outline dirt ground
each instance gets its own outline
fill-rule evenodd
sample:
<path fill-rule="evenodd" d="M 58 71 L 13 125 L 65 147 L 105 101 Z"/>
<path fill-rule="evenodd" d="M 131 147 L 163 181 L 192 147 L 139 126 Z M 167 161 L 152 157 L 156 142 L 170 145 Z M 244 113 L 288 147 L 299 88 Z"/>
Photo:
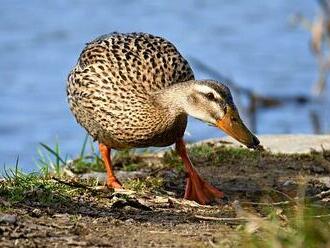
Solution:
<path fill-rule="evenodd" d="M 302 195 L 313 202 L 329 206 L 330 173 L 330 156 L 326 153 L 320 153 L 301 155 L 275 155 L 267 153 L 253 152 L 242 150 L 227 150 L 210 143 L 202 149 L 190 149 L 192 159 L 202 176 L 224 192 L 226 196 L 222 201 L 211 206 L 203 206 L 181 199 L 184 191 L 185 173 L 177 167 L 180 160 L 172 154 L 166 154 L 165 158 L 155 157 L 153 163 L 148 156 L 147 166 L 139 169 L 140 174 L 135 171 L 126 171 L 121 173 L 129 177 L 138 177 L 142 181 L 147 177 L 163 178 L 163 184 L 156 190 L 149 190 L 114 192 L 86 188 L 70 199 L 53 204 L 43 204 L 31 198 L 22 202 L 11 203 L 4 197 L 0 198 L 2 213 L 0 217 L 0 247 L 234 247 L 238 238 L 237 234 L 244 219 L 241 213 L 247 211 L 261 218 L 267 214 L 265 208 L 273 204 L 284 207 L 294 205 L 297 197 Z M 139 156 L 134 162 L 139 163 L 144 160 Z M 163 166 L 149 166 L 158 163 Z M 72 184 L 73 191 L 76 186 Z M 121 170 L 120 165 L 116 169 Z"/>

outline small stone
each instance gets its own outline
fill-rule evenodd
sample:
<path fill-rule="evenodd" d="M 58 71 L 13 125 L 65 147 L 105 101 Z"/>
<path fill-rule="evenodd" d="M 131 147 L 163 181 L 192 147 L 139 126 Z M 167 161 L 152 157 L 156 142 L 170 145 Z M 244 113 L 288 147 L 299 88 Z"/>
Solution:
<path fill-rule="evenodd" d="M 325 172 L 325 168 L 321 167 L 322 166 L 312 165 L 311 167 L 312 171 L 317 173 L 321 173 Z"/>
<path fill-rule="evenodd" d="M 319 180 L 321 183 L 325 184 L 326 187 L 330 189 L 330 177 L 328 176 L 324 176 L 326 177 L 320 177 Z"/>
<path fill-rule="evenodd" d="M 4 214 L 5 215 L 1 215 L 0 218 L 0 223 L 13 224 L 15 224 L 17 221 L 17 217 L 16 215 Z"/>
<path fill-rule="evenodd" d="M 118 226 L 122 224 L 123 221 L 116 219 L 115 218 L 112 222 L 112 223 L 114 226 Z"/>
<path fill-rule="evenodd" d="M 284 187 L 287 187 L 295 185 L 295 182 L 294 181 L 289 179 L 290 180 L 286 180 L 283 184 Z"/>
<path fill-rule="evenodd" d="M 0 197 L 0 205 L 2 205 L 6 207 L 10 207 L 11 205 L 11 203 Z"/>
<path fill-rule="evenodd" d="M 134 223 L 134 219 L 130 218 L 126 220 L 125 219 L 125 223 L 129 224 Z"/>
<path fill-rule="evenodd" d="M 42 215 L 42 211 L 40 209 L 36 208 L 32 210 L 34 211 L 31 212 L 31 216 L 34 217 L 40 217 Z"/>

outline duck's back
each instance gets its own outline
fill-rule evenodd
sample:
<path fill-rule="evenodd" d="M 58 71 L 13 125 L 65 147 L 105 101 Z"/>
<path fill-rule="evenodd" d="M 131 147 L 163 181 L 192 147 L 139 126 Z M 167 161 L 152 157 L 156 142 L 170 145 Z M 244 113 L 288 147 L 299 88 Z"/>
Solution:
<path fill-rule="evenodd" d="M 134 129 L 134 121 L 139 129 L 139 118 L 147 119 L 150 114 L 145 103 L 149 94 L 173 84 L 194 79 L 193 73 L 188 63 L 171 43 L 163 38 L 143 33 L 131 33 L 127 34 L 114 33 L 101 36 L 86 45 L 79 58 L 78 62 L 69 75 L 67 91 L 70 107 L 78 122 L 96 139 L 101 139 L 103 135 L 115 137 L 119 127 L 126 126 L 126 130 Z M 121 139 L 138 139 L 129 133 L 126 138 Z M 130 130 L 136 134 L 137 130 Z"/>
<path fill-rule="evenodd" d="M 138 87 L 146 93 L 150 93 L 150 91 L 157 90 L 175 83 L 193 79 L 193 73 L 188 63 L 177 50 L 173 44 L 163 38 L 144 33 L 129 33 L 127 34 L 117 33 L 110 34 L 101 36 L 87 44 L 80 56 L 77 66 L 80 70 L 88 69 L 89 66 L 96 65 L 95 72 L 91 68 L 90 72 L 95 74 L 98 67 L 102 73 L 108 73 L 104 75 L 109 81 L 104 84 L 121 84 L 125 86 L 125 91 L 127 86 Z"/>

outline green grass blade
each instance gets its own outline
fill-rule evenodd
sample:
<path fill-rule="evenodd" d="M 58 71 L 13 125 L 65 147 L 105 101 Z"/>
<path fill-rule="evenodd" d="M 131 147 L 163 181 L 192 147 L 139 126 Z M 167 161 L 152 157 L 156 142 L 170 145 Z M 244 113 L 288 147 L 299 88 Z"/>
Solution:
<path fill-rule="evenodd" d="M 80 152 L 80 157 L 83 158 L 84 157 L 87 144 L 89 135 L 86 133 L 86 135 Z"/>
<path fill-rule="evenodd" d="M 45 144 L 44 143 L 40 143 L 41 146 L 49 152 L 55 156 L 55 158 L 64 164 L 65 164 L 65 162 L 56 151 L 55 151 Z"/>
<path fill-rule="evenodd" d="M 6 168 L 6 164 L 3 165 L 4 170 L 4 174 L 1 175 L 8 181 L 9 181 L 13 178 L 8 174 L 8 169 Z"/>
<path fill-rule="evenodd" d="M 60 173 L 60 164 L 61 162 L 59 158 L 61 157 L 59 156 L 56 157 L 55 167 L 55 171 L 58 176 Z M 55 150 L 56 154 L 60 155 L 58 154 L 60 154 L 59 146 L 57 142 L 56 142 L 55 146 Z M 65 161 L 63 160 L 64 162 L 63 163 L 65 164 Z"/>
<path fill-rule="evenodd" d="M 15 167 L 15 178 L 18 178 L 19 168 L 18 170 L 19 159 L 19 155 L 18 155 L 16 160 Z"/>

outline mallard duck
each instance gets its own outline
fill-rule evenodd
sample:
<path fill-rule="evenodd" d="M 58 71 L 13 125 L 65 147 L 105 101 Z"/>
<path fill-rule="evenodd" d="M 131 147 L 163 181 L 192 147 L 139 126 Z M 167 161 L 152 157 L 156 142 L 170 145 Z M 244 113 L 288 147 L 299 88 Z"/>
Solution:
<path fill-rule="evenodd" d="M 248 147 L 254 148 L 258 146 L 259 142 L 243 123 L 235 106 L 229 88 L 225 85 L 214 80 L 195 80 L 193 72 L 189 64 L 172 43 L 163 38 L 145 33 L 112 33 L 107 35 L 103 35 L 88 43 L 81 53 L 77 63 L 68 76 L 67 93 L 70 108 L 77 121 L 99 144 L 99 148 L 107 173 L 107 186 L 111 188 L 123 187 L 114 174 L 111 162 L 110 149 L 122 149 L 154 146 L 159 147 L 168 146 L 174 144 L 178 153 L 181 157 L 187 173 L 187 179 L 184 197 L 189 200 L 193 200 L 201 204 L 206 204 L 223 197 L 223 192 L 202 179 L 194 168 L 188 156 L 183 137 L 186 128 L 188 115 L 218 127 Z"/>

